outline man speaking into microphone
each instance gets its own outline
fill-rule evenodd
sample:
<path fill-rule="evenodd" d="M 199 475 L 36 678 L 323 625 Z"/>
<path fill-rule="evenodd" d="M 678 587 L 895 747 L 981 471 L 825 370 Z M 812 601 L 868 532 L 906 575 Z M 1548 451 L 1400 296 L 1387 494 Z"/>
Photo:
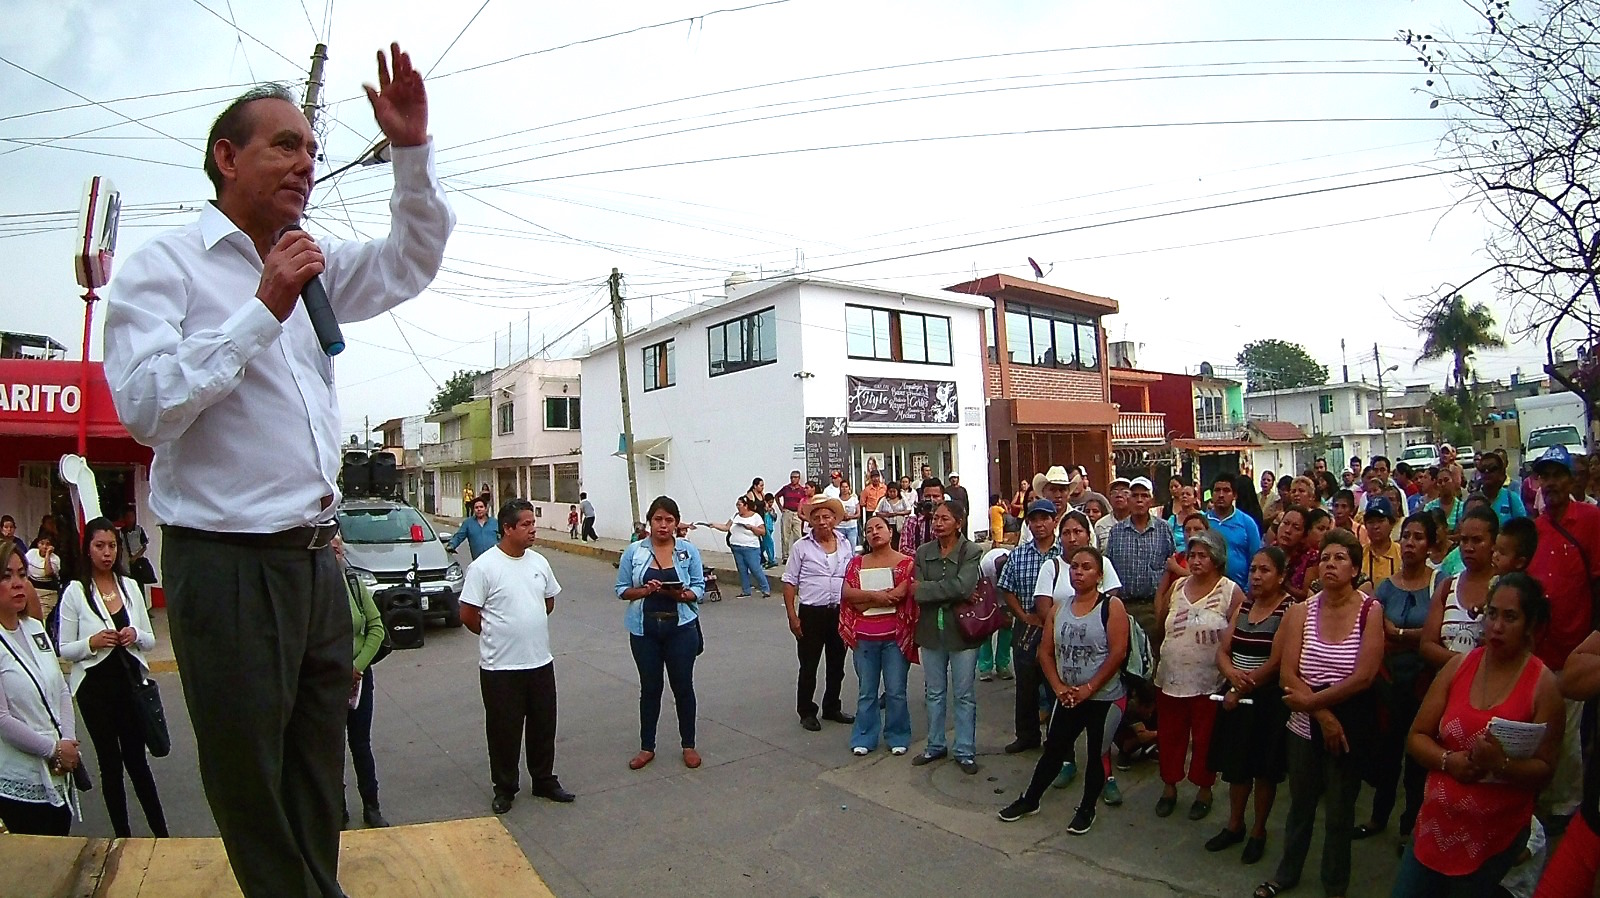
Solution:
<path fill-rule="evenodd" d="M 394 183 L 389 236 L 364 243 L 318 244 L 297 228 L 313 186 L 316 139 L 294 96 L 275 84 L 257 87 L 226 106 L 211 128 L 204 167 L 217 192 L 193 224 L 157 236 L 129 257 L 110 286 L 105 368 L 119 415 L 134 438 L 154 448 L 150 505 L 165 534 L 161 561 L 173 646 L 196 739 L 204 789 L 242 893 L 249 898 L 341 897 L 336 879 L 342 799 L 343 735 L 352 680 L 352 625 L 345 588 L 332 548 L 341 442 L 332 360 L 319 341 L 300 295 L 319 276 L 335 317 L 345 322 L 369 319 L 422 292 L 437 273 L 454 220 L 434 173 L 424 81 L 397 44 L 388 56 L 377 53 L 378 86 L 366 88 L 376 121 L 391 144 Z"/>

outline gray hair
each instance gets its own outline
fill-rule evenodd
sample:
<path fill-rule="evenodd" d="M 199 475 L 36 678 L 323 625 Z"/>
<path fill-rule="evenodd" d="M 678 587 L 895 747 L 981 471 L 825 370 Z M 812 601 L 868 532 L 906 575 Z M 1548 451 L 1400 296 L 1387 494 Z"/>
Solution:
<path fill-rule="evenodd" d="M 222 174 L 215 163 L 214 148 L 219 140 L 226 140 L 235 145 L 247 144 L 254 134 L 254 120 L 244 108 L 253 102 L 270 99 L 282 100 L 298 106 L 299 101 L 287 86 L 277 83 L 265 83 L 252 88 L 231 101 L 214 121 L 206 141 L 203 168 L 219 197 L 224 185 Z"/>
<path fill-rule="evenodd" d="M 1083 506 L 1085 507 L 1092 502 L 1100 505 L 1103 514 L 1110 514 L 1111 510 L 1109 500 L 1101 493 L 1094 491 L 1088 491 L 1083 495 L 1082 502 Z"/>
<path fill-rule="evenodd" d="M 1225 539 L 1218 530 L 1212 528 L 1188 538 L 1187 544 L 1188 550 L 1201 549 L 1210 557 L 1214 565 L 1225 572 L 1228 562 L 1229 554 Z"/>

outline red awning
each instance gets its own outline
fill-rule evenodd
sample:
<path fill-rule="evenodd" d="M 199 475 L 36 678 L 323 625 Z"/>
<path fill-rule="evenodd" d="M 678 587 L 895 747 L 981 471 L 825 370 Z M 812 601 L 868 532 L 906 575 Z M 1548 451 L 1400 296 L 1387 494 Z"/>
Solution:
<path fill-rule="evenodd" d="M 0 359 L 0 434 L 8 436 L 77 436 L 81 414 L 88 413 L 90 437 L 132 439 L 117 417 L 101 362 L 90 362 L 86 395 L 80 387 L 81 367 L 80 362 L 24 359 Z"/>

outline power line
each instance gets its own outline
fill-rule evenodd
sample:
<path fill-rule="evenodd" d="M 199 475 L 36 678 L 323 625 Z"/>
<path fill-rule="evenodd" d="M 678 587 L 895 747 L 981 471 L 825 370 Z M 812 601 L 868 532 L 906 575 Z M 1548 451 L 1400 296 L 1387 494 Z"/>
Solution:
<path fill-rule="evenodd" d="M 202 148 L 162 131 L 141 120 L 132 118 L 102 102 L 94 100 L 51 79 L 30 70 L 1 55 L 0 62 L 71 95 L 114 114 L 129 123 L 137 125 L 197 151 Z"/>
<path fill-rule="evenodd" d="M 249 84 L 228 84 L 207 87 L 182 89 L 121 97 L 104 101 L 105 104 L 130 102 L 171 96 L 222 90 L 232 90 L 253 86 Z M 0 122 L 68 111 L 103 105 L 99 102 L 90 101 L 22 113 L 0 116 Z M 186 107 L 191 109 L 200 107 Z"/>
<path fill-rule="evenodd" d="M 283 54 L 271 46 L 212 9 L 200 0 L 191 0 L 194 4 L 233 29 L 238 35 L 249 39 L 264 48 L 295 68 L 298 73 L 301 64 Z"/>
<path fill-rule="evenodd" d="M 485 0 L 435 60 L 423 77 L 425 81 L 430 77 L 434 71 L 489 4 L 490 0 Z"/>

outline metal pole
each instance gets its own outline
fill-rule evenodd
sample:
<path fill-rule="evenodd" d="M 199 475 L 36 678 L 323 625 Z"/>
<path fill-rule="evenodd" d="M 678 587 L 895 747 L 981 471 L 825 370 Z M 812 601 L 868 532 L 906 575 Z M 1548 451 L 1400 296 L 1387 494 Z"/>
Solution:
<path fill-rule="evenodd" d="M 621 276 L 618 269 L 613 268 L 609 281 L 612 314 L 616 337 L 623 434 L 623 448 L 626 462 L 632 518 L 631 522 L 640 521 L 640 515 L 635 456 L 633 450 L 633 439 L 623 320 L 623 303 L 620 290 Z"/>
<path fill-rule="evenodd" d="M 1382 431 L 1383 449 L 1383 454 L 1389 457 L 1390 449 L 1388 441 L 1389 437 L 1389 419 L 1386 412 L 1386 395 L 1383 382 L 1384 372 L 1377 344 L 1374 342 L 1374 359 L 1378 373 L 1377 378 L 1380 395 L 1380 418 Z"/>
<path fill-rule="evenodd" d="M 77 454 L 86 459 L 91 392 L 90 387 L 91 372 L 90 349 L 93 309 L 98 298 L 92 287 L 82 296 L 85 303 L 82 348 L 79 382 L 80 391 L 78 423 Z"/>
<path fill-rule="evenodd" d="M 324 65 L 328 58 L 326 43 L 317 43 L 312 54 L 309 76 L 306 82 L 306 90 L 302 106 L 302 111 L 314 132 L 320 104 L 320 99 L 324 78 Z"/>

